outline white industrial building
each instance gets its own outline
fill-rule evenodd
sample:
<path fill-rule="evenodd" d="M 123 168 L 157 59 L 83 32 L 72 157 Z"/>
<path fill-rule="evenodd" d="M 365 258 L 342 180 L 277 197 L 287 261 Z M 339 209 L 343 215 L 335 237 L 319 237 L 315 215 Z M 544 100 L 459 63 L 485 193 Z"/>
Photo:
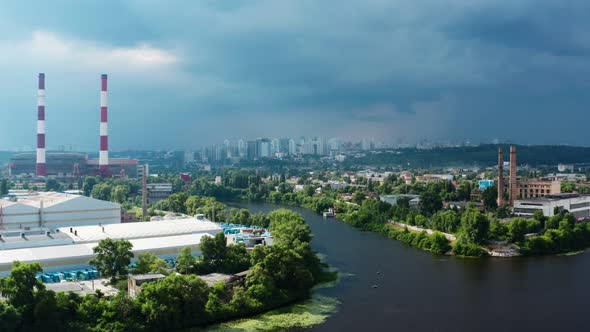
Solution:
<path fill-rule="evenodd" d="M 82 269 L 88 267 L 88 261 L 94 257 L 93 248 L 97 246 L 100 240 L 108 238 L 129 240 L 133 246 L 132 252 L 136 255 L 149 252 L 163 258 L 175 258 L 183 247 L 192 247 L 194 255 L 199 255 L 199 244 L 203 236 L 213 236 L 223 231 L 218 225 L 205 219 L 189 218 L 169 220 L 106 225 L 102 226 L 95 225 L 90 226 L 67 227 L 57 229 L 55 233 L 38 235 L 34 238 L 24 239 L 16 236 L 14 241 L 1 242 L 6 250 L 0 250 L 0 277 L 8 274 L 14 260 L 25 262 L 40 262 L 46 272 L 54 272 L 72 269 Z"/>
<path fill-rule="evenodd" d="M 199 244 L 203 236 L 212 236 L 223 231 L 222 228 L 206 219 L 201 215 L 191 218 L 147 222 L 121 223 L 121 210 L 118 204 L 70 194 L 46 192 L 21 196 L 16 201 L 0 200 L 0 276 L 8 276 L 14 260 L 30 263 L 40 262 L 46 272 L 57 272 L 67 270 L 89 268 L 88 261 L 94 257 L 93 248 L 97 246 L 99 241 L 108 238 L 129 240 L 133 246 L 134 255 L 149 252 L 163 258 L 175 258 L 183 247 L 192 247 L 194 255 L 199 255 Z"/>
<path fill-rule="evenodd" d="M 566 210 L 574 215 L 578 220 L 589 219 L 590 217 L 590 195 L 570 194 L 559 194 L 557 195 L 550 195 L 540 198 L 520 200 L 516 200 L 514 203 L 514 213 L 519 216 L 524 216 L 528 217 L 532 216 L 537 210 L 541 210 L 545 216 L 549 217 L 553 216 L 556 208 L 560 210 Z"/>
<path fill-rule="evenodd" d="M 0 230 L 30 230 L 36 228 L 48 228 L 52 231 L 60 227 L 68 227 L 85 225 L 112 224 L 121 222 L 121 208 L 119 204 L 95 199 L 80 195 L 51 192 L 39 192 L 17 197 L 12 200 L 0 200 Z"/>

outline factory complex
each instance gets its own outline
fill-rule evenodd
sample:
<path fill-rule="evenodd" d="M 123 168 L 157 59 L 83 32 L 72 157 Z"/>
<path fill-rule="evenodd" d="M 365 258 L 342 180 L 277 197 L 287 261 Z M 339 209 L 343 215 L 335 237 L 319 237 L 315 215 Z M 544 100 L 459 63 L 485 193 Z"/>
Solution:
<path fill-rule="evenodd" d="M 45 73 L 40 73 L 38 77 L 37 104 L 37 132 L 36 136 L 37 146 L 36 153 L 23 153 L 13 156 L 8 166 L 8 175 L 15 180 L 24 179 L 37 179 L 54 178 L 64 181 L 73 182 L 81 176 L 90 175 L 98 175 L 104 177 L 122 177 L 137 178 L 139 173 L 137 160 L 121 158 L 109 159 L 108 134 L 107 75 L 102 73 L 101 78 L 100 105 L 99 144 L 99 159 L 89 159 L 86 153 L 46 152 L 46 110 L 45 99 L 46 95 L 45 84 Z"/>
<path fill-rule="evenodd" d="M 133 245 L 133 252 L 136 256 L 141 253 L 149 252 L 163 258 L 175 258 L 183 247 L 192 247 L 194 255 L 199 255 L 199 246 L 202 236 L 211 236 L 224 231 L 221 227 L 200 215 L 185 218 L 147 222 L 121 223 L 121 208 L 119 204 L 99 200 L 79 195 L 51 192 L 33 193 L 0 200 L 0 276 L 5 276 L 9 274 L 13 261 L 30 262 L 40 262 L 46 272 L 89 268 L 88 261 L 94 257 L 93 248 L 97 246 L 99 241 L 108 238 L 129 240 Z"/>

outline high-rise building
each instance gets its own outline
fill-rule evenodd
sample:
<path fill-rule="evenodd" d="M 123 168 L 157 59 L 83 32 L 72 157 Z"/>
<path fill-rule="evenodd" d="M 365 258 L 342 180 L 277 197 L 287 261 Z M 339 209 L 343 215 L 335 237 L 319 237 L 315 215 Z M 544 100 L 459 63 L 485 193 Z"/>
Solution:
<path fill-rule="evenodd" d="M 286 154 L 290 152 L 289 150 L 289 146 L 290 140 L 287 138 L 283 138 L 279 139 L 279 147 L 278 152 Z"/>
<path fill-rule="evenodd" d="M 296 155 L 297 153 L 297 146 L 295 140 L 291 139 L 289 139 L 288 146 L 288 153 L 291 155 Z"/>
<path fill-rule="evenodd" d="M 316 142 L 317 146 L 317 154 L 321 156 L 324 156 L 328 154 L 328 150 L 327 141 L 326 137 L 319 137 Z"/>
<path fill-rule="evenodd" d="M 184 162 L 186 163 L 190 163 L 194 161 L 195 160 L 194 155 L 194 151 L 185 151 L 184 154 Z"/>
<path fill-rule="evenodd" d="M 239 139 L 238 142 L 238 153 L 239 157 L 244 158 L 246 155 L 246 148 L 245 143 L 243 139 Z"/>
<path fill-rule="evenodd" d="M 279 149 L 279 139 L 273 138 L 270 142 L 270 156 L 274 157 L 276 154 L 276 153 L 280 152 Z"/>
<path fill-rule="evenodd" d="M 271 143 L 269 139 L 267 138 L 262 138 L 257 141 L 258 145 L 258 154 L 259 152 L 258 158 L 270 158 L 271 156 Z"/>
<path fill-rule="evenodd" d="M 258 146 L 257 141 L 248 141 L 247 143 L 246 154 L 246 158 L 249 160 L 254 160 L 258 159 Z"/>

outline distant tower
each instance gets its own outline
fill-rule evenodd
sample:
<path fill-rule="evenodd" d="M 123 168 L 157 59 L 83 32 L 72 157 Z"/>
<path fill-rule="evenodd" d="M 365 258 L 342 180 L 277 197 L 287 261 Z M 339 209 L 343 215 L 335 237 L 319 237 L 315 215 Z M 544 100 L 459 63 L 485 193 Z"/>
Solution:
<path fill-rule="evenodd" d="M 147 215 L 147 167 L 144 163 L 143 167 L 142 182 L 142 218 L 145 222 Z"/>
<path fill-rule="evenodd" d="M 45 77 L 44 73 L 40 73 L 38 77 L 38 98 L 37 102 L 38 106 L 37 134 L 37 144 L 36 167 L 36 176 L 41 177 L 46 177 L 46 156 L 45 133 Z"/>
<path fill-rule="evenodd" d="M 513 206 L 514 202 L 517 198 L 518 191 L 517 178 L 517 151 L 516 146 L 510 146 L 510 175 L 509 182 L 510 206 Z"/>
<path fill-rule="evenodd" d="M 504 205 L 504 187 L 503 170 L 504 172 L 503 165 L 503 150 L 501 146 L 498 149 L 498 167 L 497 196 L 497 203 L 499 207 Z"/>
<path fill-rule="evenodd" d="M 101 111 L 100 134 L 100 144 L 99 167 L 99 174 L 102 176 L 108 176 L 109 172 L 109 166 L 108 143 L 108 117 L 107 94 L 107 75 L 102 73 L 101 78 Z"/>

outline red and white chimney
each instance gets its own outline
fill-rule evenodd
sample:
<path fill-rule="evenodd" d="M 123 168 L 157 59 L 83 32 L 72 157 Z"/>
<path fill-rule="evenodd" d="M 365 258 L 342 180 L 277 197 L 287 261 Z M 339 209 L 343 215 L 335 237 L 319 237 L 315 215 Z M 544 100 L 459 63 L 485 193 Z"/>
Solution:
<path fill-rule="evenodd" d="M 36 167 L 36 176 L 41 177 L 46 177 L 46 156 L 45 133 L 45 77 L 44 73 L 39 73 L 38 80 L 38 91 L 37 102 L 38 106 L 37 133 L 37 144 Z"/>
<path fill-rule="evenodd" d="M 107 75 L 102 73 L 101 78 L 101 111 L 100 134 L 100 144 L 99 167 L 99 173 L 102 175 L 107 175 L 109 172 L 108 140 L 108 117 L 107 94 Z"/>

